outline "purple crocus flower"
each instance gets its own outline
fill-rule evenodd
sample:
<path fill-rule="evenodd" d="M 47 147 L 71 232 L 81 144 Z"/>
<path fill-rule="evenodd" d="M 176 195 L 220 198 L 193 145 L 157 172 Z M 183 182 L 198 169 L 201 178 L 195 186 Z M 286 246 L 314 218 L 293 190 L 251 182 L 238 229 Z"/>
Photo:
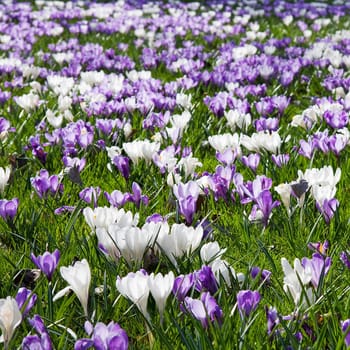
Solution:
<path fill-rule="evenodd" d="M 335 129 L 340 129 L 344 127 L 348 124 L 349 121 L 348 114 L 345 110 L 337 111 L 332 111 L 326 110 L 323 116 L 326 121 L 328 125 Z"/>
<path fill-rule="evenodd" d="M 243 164 L 247 167 L 249 167 L 255 174 L 258 166 L 259 166 L 260 160 L 260 154 L 256 153 L 257 154 L 250 154 L 247 156 L 242 156 L 241 160 Z"/>
<path fill-rule="evenodd" d="M 226 166 L 231 165 L 235 160 L 237 156 L 237 153 L 228 148 L 229 149 L 225 149 L 222 153 L 218 152 L 216 152 L 216 157 L 218 161 L 219 161 Z"/>
<path fill-rule="evenodd" d="M 237 293 L 237 303 L 238 309 L 242 318 L 247 317 L 256 309 L 260 301 L 261 297 L 259 291 L 243 290 Z"/>
<path fill-rule="evenodd" d="M 252 279 L 254 279 L 260 275 L 260 279 L 261 283 L 269 283 L 270 281 L 271 271 L 267 270 L 262 270 L 257 266 L 253 266 L 255 267 L 252 267 L 250 272 Z"/>
<path fill-rule="evenodd" d="M 273 155 L 271 156 L 272 160 L 276 166 L 280 168 L 288 163 L 290 158 L 289 154 L 280 154 L 278 155 Z"/>
<path fill-rule="evenodd" d="M 26 317 L 35 304 L 37 299 L 37 295 L 33 293 L 32 292 L 32 291 L 24 287 L 21 287 L 18 291 L 16 296 L 15 299 L 18 305 L 19 309 L 23 309 L 22 308 L 24 305 L 25 307 L 22 313 L 24 318 L 25 317 Z"/>
<path fill-rule="evenodd" d="M 84 201 L 89 204 L 90 204 L 92 201 L 95 209 L 97 206 L 97 202 L 98 198 L 100 195 L 101 191 L 99 187 L 88 187 L 80 191 L 79 195 L 80 199 Z"/>
<path fill-rule="evenodd" d="M 56 249 L 53 253 L 47 252 L 46 251 L 43 255 L 39 255 L 37 258 L 32 252 L 31 255 L 31 259 L 36 266 L 45 274 L 49 281 L 53 280 L 52 279 L 53 274 L 58 264 L 60 257 L 60 253 L 58 249 Z"/>
<path fill-rule="evenodd" d="M 39 315 L 35 315 L 32 319 L 29 319 L 29 322 L 38 334 L 39 335 L 30 335 L 25 337 L 22 342 L 22 349 L 25 350 L 30 349 L 47 350 L 51 350 L 53 349 L 51 340 L 42 320 Z"/>
<path fill-rule="evenodd" d="M 133 194 L 130 194 L 129 200 L 134 203 L 135 203 L 136 207 L 139 208 L 141 203 L 142 202 L 146 207 L 148 204 L 149 200 L 147 196 L 146 195 L 142 195 L 142 191 L 140 186 L 135 182 L 133 182 L 132 187 Z"/>
<path fill-rule="evenodd" d="M 347 347 L 350 347 L 350 319 L 345 319 L 347 320 L 341 321 L 341 325 L 342 331 L 345 335 L 345 339 L 344 340 Z"/>
<path fill-rule="evenodd" d="M 263 217 L 262 216 L 262 221 L 265 227 L 267 226 L 273 207 L 274 208 L 280 205 L 280 201 L 273 201 L 271 192 L 268 190 L 264 190 L 264 191 L 260 193 L 256 201 L 257 203 L 258 208 L 261 212 Z"/>
<path fill-rule="evenodd" d="M 13 219 L 17 213 L 19 202 L 18 198 L 13 198 L 15 199 L 9 200 L 4 199 L 0 200 L 0 217 L 1 217 L 5 220 L 9 220 L 7 219 L 13 220 Z"/>
<path fill-rule="evenodd" d="M 53 175 L 49 176 L 49 174 L 47 170 L 46 169 L 42 169 L 36 177 L 32 178 L 31 179 L 31 183 L 40 198 L 43 198 L 50 190 L 51 194 L 55 194 L 58 191 L 63 191 L 63 184 L 60 183 L 57 175 Z"/>
<path fill-rule="evenodd" d="M 120 155 L 113 158 L 113 164 L 114 164 L 125 179 L 128 179 L 130 175 L 130 171 L 129 158 L 124 156 L 123 156 Z"/>
<path fill-rule="evenodd" d="M 186 308 L 195 318 L 201 322 L 203 328 L 208 328 L 208 320 L 209 318 L 212 322 L 216 320 L 219 324 L 222 320 L 223 314 L 221 309 L 217 303 L 214 297 L 211 296 L 209 292 L 206 292 L 201 295 L 200 300 L 189 297 L 185 297 L 184 303 Z"/>
<path fill-rule="evenodd" d="M 340 254 L 340 258 L 344 265 L 350 270 L 350 260 L 349 253 L 344 251 L 343 250 Z"/>
<path fill-rule="evenodd" d="M 266 307 L 266 311 L 267 323 L 267 331 L 268 335 L 271 335 L 275 328 L 279 323 L 279 319 L 277 311 L 278 310 L 274 307 Z"/>
<path fill-rule="evenodd" d="M 196 277 L 195 286 L 196 290 L 201 291 L 205 289 L 211 293 L 212 295 L 216 293 L 218 289 L 218 287 L 216 279 L 214 274 L 210 266 L 201 266 L 203 267 L 199 270 L 195 272 L 195 279 Z"/>
<path fill-rule="evenodd" d="M 150 223 L 151 222 L 155 223 L 162 222 L 166 222 L 166 220 L 163 216 L 158 213 L 155 213 L 151 215 L 146 218 L 146 223 Z"/>
<path fill-rule="evenodd" d="M 128 193 L 122 193 L 122 192 L 118 190 L 114 190 L 111 194 L 105 191 L 104 194 L 109 203 L 113 206 L 118 208 L 122 206 L 129 201 L 130 197 L 130 194 Z"/>
<path fill-rule="evenodd" d="M 84 350 L 88 349 L 92 347 L 97 350 L 105 350 L 114 349 L 123 350 L 128 348 L 128 337 L 126 332 L 116 323 L 112 321 L 107 325 L 99 321 L 94 327 L 89 321 L 86 321 L 84 327 L 87 334 L 91 335 L 91 339 L 87 338 L 81 339 L 75 343 L 74 350 Z"/>
<path fill-rule="evenodd" d="M 317 253 L 312 254 L 312 259 L 304 258 L 302 260 L 302 266 L 306 269 L 311 270 L 312 274 L 312 276 L 311 281 L 314 288 L 317 289 L 322 275 L 324 279 L 324 276 L 328 273 L 331 263 L 331 258 L 329 257 L 324 258 L 321 254 Z"/>
<path fill-rule="evenodd" d="M 180 302 L 182 302 L 185 298 L 188 292 L 193 288 L 195 281 L 195 274 L 191 273 L 186 275 L 181 275 L 175 278 L 174 284 L 173 287 L 173 293 Z"/>
<path fill-rule="evenodd" d="M 329 199 L 324 199 L 324 200 L 321 206 L 320 203 L 316 202 L 316 206 L 320 213 L 322 213 L 324 217 L 326 224 L 329 224 L 336 211 L 339 204 L 338 200 L 336 198 L 333 198 Z"/>
<path fill-rule="evenodd" d="M 191 224 L 193 220 L 194 213 L 196 212 L 196 205 L 199 194 L 200 189 L 198 184 L 194 181 L 190 181 L 185 184 L 181 183 L 174 185 L 173 190 L 175 195 L 179 202 L 180 213 L 185 217 L 187 224 Z"/>
<path fill-rule="evenodd" d="M 60 215 L 66 212 L 72 212 L 74 211 L 76 207 L 74 206 L 63 206 L 61 207 L 60 207 L 54 210 L 54 214 L 56 215 Z"/>

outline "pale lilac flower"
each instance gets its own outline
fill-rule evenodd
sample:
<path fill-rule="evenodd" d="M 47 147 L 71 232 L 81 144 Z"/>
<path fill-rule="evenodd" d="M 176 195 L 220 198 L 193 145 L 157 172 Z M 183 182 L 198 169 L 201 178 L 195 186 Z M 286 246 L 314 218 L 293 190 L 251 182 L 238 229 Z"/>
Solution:
<path fill-rule="evenodd" d="M 190 297 L 186 297 L 184 300 L 184 304 L 186 308 L 195 318 L 201 322 L 203 328 L 207 328 L 209 324 L 208 321 L 209 320 L 212 322 L 216 321 L 219 323 L 221 323 L 223 317 L 223 313 L 221 309 L 217 303 L 214 297 L 211 296 L 209 292 L 206 292 L 201 295 L 200 299 L 194 299 Z"/>
<path fill-rule="evenodd" d="M 118 190 L 114 190 L 111 194 L 105 191 L 104 194 L 109 203 L 113 206 L 118 208 L 122 206 L 128 202 L 130 198 L 130 194 L 128 193 L 122 193 L 122 192 Z"/>
<path fill-rule="evenodd" d="M 86 333 L 92 338 L 85 338 L 77 340 L 74 347 L 74 350 L 83 350 L 88 349 L 92 347 L 97 350 L 110 350 L 114 349 L 119 350 L 124 350 L 128 349 L 128 337 L 126 332 L 116 323 L 112 321 L 107 325 L 101 322 L 97 322 L 94 328 L 90 321 L 86 321 L 84 326 Z"/>
<path fill-rule="evenodd" d="M 89 204 L 93 203 L 94 208 L 98 207 L 97 206 L 97 202 L 98 198 L 100 195 L 101 191 L 99 187 L 98 186 L 96 187 L 90 187 L 84 188 L 81 192 L 80 190 L 79 197 L 80 199 Z"/>
<path fill-rule="evenodd" d="M 47 252 L 46 252 L 42 255 L 37 256 L 37 258 L 32 252 L 31 255 L 31 259 L 36 266 L 45 274 L 49 281 L 53 280 L 52 279 L 53 274 L 58 264 L 60 257 L 60 253 L 58 249 L 56 249 L 53 253 Z"/>
<path fill-rule="evenodd" d="M 290 158 L 289 154 L 284 154 L 274 155 L 274 154 L 271 156 L 272 160 L 276 166 L 280 168 L 288 163 Z"/>
<path fill-rule="evenodd" d="M 302 266 L 306 269 L 312 270 L 311 271 L 312 275 L 311 282 L 314 288 L 317 290 L 319 283 L 321 278 L 324 279 L 330 268 L 331 262 L 331 258 L 329 257 L 324 258 L 321 254 L 317 253 L 312 254 L 312 259 L 304 258 L 302 260 Z"/>
<path fill-rule="evenodd" d="M 256 309 L 260 301 L 261 297 L 259 291 L 243 290 L 237 293 L 237 303 L 238 309 L 242 318 L 247 317 Z"/>
<path fill-rule="evenodd" d="M 248 167 L 255 173 L 260 162 L 260 154 L 256 153 L 254 154 L 250 154 L 247 156 L 242 156 L 241 159 L 242 163 L 246 166 Z"/>

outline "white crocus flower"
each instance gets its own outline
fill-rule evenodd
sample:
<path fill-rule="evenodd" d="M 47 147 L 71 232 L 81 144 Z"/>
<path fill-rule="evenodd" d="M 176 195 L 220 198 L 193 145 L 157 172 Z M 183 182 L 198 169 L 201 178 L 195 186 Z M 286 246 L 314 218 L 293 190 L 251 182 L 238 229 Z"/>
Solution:
<path fill-rule="evenodd" d="M 312 276 L 312 272 L 309 266 L 303 267 L 299 259 L 294 259 L 294 270 L 286 259 L 282 257 L 281 261 L 282 267 L 284 274 L 284 284 L 283 288 L 287 294 L 289 292 L 293 299 L 296 306 L 300 304 L 306 305 L 307 300 L 312 303 L 314 297 L 311 288 L 306 286 L 310 283 Z M 302 298 L 304 291 L 308 300 Z"/>
<path fill-rule="evenodd" d="M 173 273 L 171 270 L 169 273 L 163 276 L 160 272 L 156 275 L 153 273 L 149 276 L 148 283 L 149 288 L 158 308 L 160 315 L 161 322 L 162 322 L 166 301 L 172 290 L 174 283 L 175 278 Z"/>
<path fill-rule="evenodd" d="M 8 345 L 13 335 L 15 329 L 18 327 L 22 320 L 22 315 L 20 311 L 17 303 L 15 299 L 9 296 L 5 299 L 0 299 L 0 327 L 2 331 L 2 336 L 4 343 L 4 350 L 8 349 Z"/>
<path fill-rule="evenodd" d="M 9 180 L 11 171 L 10 167 L 8 167 L 4 168 L 0 167 L 0 193 L 3 193 L 6 186 Z"/>
<path fill-rule="evenodd" d="M 83 307 L 85 316 L 88 317 L 88 304 L 89 288 L 91 280 L 91 273 L 89 265 L 86 259 L 81 260 L 83 261 L 76 261 L 74 264 L 67 267 L 64 266 L 60 268 L 61 277 L 70 285 L 56 294 L 53 300 L 55 301 L 64 295 L 71 289 L 77 296 L 79 300 Z"/>
<path fill-rule="evenodd" d="M 193 251 L 198 248 L 202 239 L 203 233 L 203 228 L 199 225 L 197 228 L 189 227 L 184 224 L 175 224 L 171 226 L 170 234 L 165 230 L 160 231 L 156 241 L 161 250 L 163 251 L 174 265 L 177 266 L 175 258 L 180 257 Z"/>
<path fill-rule="evenodd" d="M 116 286 L 120 294 L 127 298 L 135 304 L 143 315 L 147 318 L 149 317 L 147 310 L 147 305 L 149 293 L 149 289 L 148 282 L 149 277 L 146 272 L 141 271 L 137 271 L 136 273 L 131 272 L 126 276 L 122 278 L 118 277 L 116 281 Z"/>
<path fill-rule="evenodd" d="M 116 225 L 112 225 L 109 227 L 109 231 L 115 239 L 117 245 L 122 255 L 130 265 L 133 261 L 139 264 L 142 260 L 147 247 L 150 246 L 152 240 L 152 236 L 149 231 L 141 229 L 137 227 L 128 227 L 121 229 Z M 112 229 L 116 229 L 115 233 Z"/>
<path fill-rule="evenodd" d="M 88 207 L 83 210 L 83 214 L 86 221 L 90 227 L 94 232 L 98 228 L 103 228 L 108 229 L 109 225 L 116 223 L 120 227 L 127 227 L 136 226 L 138 222 L 139 215 L 135 213 L 135 217 L 130 211 L 125 212 L 125 209 L 119 209 L 112 207 L 99 207 L 92 209 Z"/>
<path fill-rule="evenodd" d="M 290 197 L 292 192 L 292 188 L 290 184 L 288 183 L 284 183 L 274 187 L 274 190 L 280 195 L 282 203 L 283 203 L 287 210 L 288 214 L 289 216 L 291 212 L 290 209 Z"/>
<path fill-rule="evenodd" d="M 210 136 L 208 139 L 210 145 L 217 151 L 221 153 L 222 153 L 227 149 L 239 150 L 240 140 L 240 136 L 236 133 L 232 135 L 232 134 L 225 133 L 227 134 L 216 135 Z"/>
<path fill-rule="evenodd" d="M 15 102 L 24 110 L 28 113 L 30 110 L 34 109 L 38 106 L 40 102 L 39 97 L 37 94 L 33 94 L 31 91 L 29 94 L 23 94 L 25 95 L 15 97 Z"/>
<path fill-rule="evenodd" d="M 225 112 L 225 116 L 228 124 L 234 132 L 237 126 L 241 129 L 247 130 L 247 128 L 251 125 L 251 121 L 252 119 L 250 114 L 249 113 L 245 114 L 236 109 L 234 110 L 230 110 L 227 112 Z"/>
<path fill-rule="evenodd" d="M 211 268 L 218 283 L 222 282 L 221 281 L 222 277 L 227 285 L 227 286 L 231 287 L 232 285 L 232 278 L 236 278 L 240 286 L 241 285 L 242 285 L 245 279 L 245 275 L 242 273 L 236 273 L 233 267 L 229 265 L 229 263 L 224 260 L 220 259 L 215 259 L 211 265 Z"/>
<path fill-rule="evenodd" d="M 61 127 L 63 120 L 63 116 L 64 115 L 60 114 L 56 117 L 54 112 L 52 110 L 48 109 L 45 115 L 45 117 L 49 124 L 56 129 Z"/>
<path fill-rule="evenodd" d="M 137 140 L 135 141 L 129 142 L 123 144 L 123 148 L 124 150 L 127 154 L 134 164 L 137 164 L 140 159 L 145 159 L 146 163 L 149 163 L 152 159 L 153 155 L 159 150 L 160 146 L 160 144 L 151 142 L 149 140 L 139 141 L 141 140 Z"/>
<path fill-rule="evenodd" d="M 217 241 L 213 241 L 215 242 L 210 242 L 203 245 L 200 251 L 200 256 L 203 263 L 206 264 L 212 265 L 213 262 L 218 259 L 225 253 L 227 249 L 221 249 Z"/>

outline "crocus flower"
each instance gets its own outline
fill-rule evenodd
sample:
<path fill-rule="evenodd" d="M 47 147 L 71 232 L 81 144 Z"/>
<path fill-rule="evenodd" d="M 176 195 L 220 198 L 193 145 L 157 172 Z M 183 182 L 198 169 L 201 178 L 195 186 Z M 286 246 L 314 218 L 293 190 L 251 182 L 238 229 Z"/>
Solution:
<path fill-rule="evenodd" d="M 342 331 L 345 335 L 345 343 L 347 347 L 350 347 L 350 319 L 345 319 L 347 320 L 341 321 L 341 325 Z"/>
<path fill-rule="evenodd" d="M 266 307 L 266 311 L 267 323 L 267 331 L 268 335 L 271 335 L 275 328 L 279 323 L 279 319 L 277 311 L 275 307 Z"/>
<path fill-rule="evenodd" d="M 11 171 L 10 167 L 8 167 L 4 168 L 0 167 L 0 193 L 3 193 L 6 186 L 9 180 Z"/>
<path fill-rule="evenodd" d="M 214 297 L 211 296 L 209 292 L 206 292 L 201 295 L 200 299 L 194 299 L 190 297 L 185 297 L 184 304 L 186 308 L 195 318 L 201 322 L 203 328 L 208 328 L 208 318 L 213 322 L 215 320 L 220 323 L 222 319 L 223 315 L 222 311 L 216 301 Z"/>
<path fill-rule="evenodd" d="M 284 274 L 284 287 L 285 292 L 289 292 L 293 298 L 295 305 L 298 305 L 300 302 L 305 303 L 305 300 L 302 300 L 303 293 L 304 291 L 309 302 L 312 302 L 314 297 L 313 298 L 312 288 L 307 287 L 312 278 L 312 272 L 311 267 L 307 265 L 303 267 L 299 259 L 295 259 L 294 264 L 294 268 L 293 270 L 286 258 L 282 258 L 281 261 L 282 267 Z"/>
<path fill-rule="evenodd" d="M 79 192 L 79 197 L 80 199 L 89 204 L 93 203 L 94 208 L 98 207 L 97 206 L 97 202 L 98 198 L 100 195 L 101 191 L 99 187 L 88 187 Z"/>
<path fill-rule="evenodd" d="M 174 285 L 174 275 L 172 271 L 163 276 L 160 272 L 155 276 L 153 272 L 149 277 L 148 282 L 148 286 L 158 308 L 160 314 L 160 318 L 162 321 L 163 314 L 165 307 L 166 301 L 172 290 Z"/>
<path fill-rule="evenodd" d="M 18 327 L 22 320 L 22 315 L 20 311 L 17 303 L 15 299 L 9 296 L 5 299 L 0 299 L 0 327 L 2 331 L 2 335 L 4 340 L 4 346 L 5 350 L 8 349 L 8 345 L 11 339 L 16 328 Z"/>
<path fill-rule="evenodd" d="M 305 269 L 307 268 L 311 270 L 312 274 L 311 282 L 314 288 L 317 289 L 319 284 L 320 279 L 325 277 L 325 276 L 328 272 L 330 268 L 331 262 L 331 258 L 329 257 L 324 258 L 321 254 L 317 253 L 312 254 L 312 259 L 304 258 L 302 260 L 302 265 Z"/>
<path fill-rule="evenodd" d="M 173 289 L 173 293 L 180 302 L 184 300 L 188 293 L 193 287 L 195 282 L 195 274 L 191 273 L 186 275 L 181 275 L 177 277 L 176 278 L 174 282 Z"/>
<path fill-rule="evenodd" d="M 348 252 L 344 251 L 343 250 L 340 254 L 340 258 L 344 265 L 350 270 L 350 254 Z"/>
<path fill-rule="evenodd" d="M 271 271 L 267 270 L 261 270 L 259 267 L 255 266 L 253 268 L 252 266 L 250 273 L 252 278 L 254 279 L 260 275 L 260 279 L 261 283 L 269 283 L 270 281 Z"/>
<path fill-rule="evenodd" d="M 13 220 L 13 219 L 17 213 L 19 202 L 18 198 L 15 198 L 11 200 L 5 200 L 7 199 L 0 200 L 0 217 L 1 217 L 5 220 L 9 220 L 7 219 Z"/>
<path fill-rule="evenodd" d="M 51 340 L 46 328 L 40 316 L 36 315 L 31 319 L 28 320 L 31 325 L 35 330 L 37 334 L 35 335 L 29 335 L 24 338 L 22 342 L 22 349 L 25 350 L 30 349 L 47 350 L 51 350 L 53 349 Z"/>
<path fill-rule="evenodd" d="M 130 194 L 129 199 L 131 202 L 135 203 L 136 207 L 139 208 L 142 201 L 143 205 L 148 205 L 149 198 L 145 195 L 142 195 L 142 191 L 140 186 L 135 182 L 133 182 L 132 187 L 133 194 Z"/>
<path fill-rule="evenodd" d="M 201 266 L 203 267 L 199 270 L 195 272 L 196 281 L 195 282 L 195 286 L 196 290 L 201 291 L 205 290 L 209 291 L 212 295 L 216 293 L 218 289 L 218 287 L 216 279 L 214 274 L 210 266 Z"/>
<path fill-rule="evenodd" d="M 53 274 L 58 264 L 60 257 L 60 253 L 58 249 L 56 249 L 53 253 L 47 252 L 46 252 L 42 255 L 37 256 L 37 258 L 32 252 L 31 255 L 31 259 L 36 266 L 45 274 L 49 281 L 53 280 L 52 279 Z"/>
<path fill-rule="evenodd" d="M 75 343 L 74 350 L 83 350 L 88 349 L 92 347 L 97 350 L 107 350 L 111 349 L 126 350 L 128 347 L 128 337 L 126 332 L 116 323 L 112 321 L 107 325 L 99 321 L 94 327 L 89 321 L 86 321 L 84 327 L 87 334 L 91 335 L 91 339 L 87 338 L 80 339 Z"/>
<path fill-rule="evenodd" d="M 88 302 L 89 289 L 91 278 L 91 273 L 89 265 L 86 259 L 81 260 L 83 261 L 76 261 L 74 264 L 67 267 L 64 266 L 60 268 L 61 277 L 66 280 L 69 286 L 65 288 L 56 294 L 54 298 L 54 301 L 66 294 L 70 290 L 74 291 L 83 307 L 85 315 L 86 317 L 88 314 L 87 306 Z"/>
<path fill-rule="evenodd" d="M 218 259 L 225 253 L 226 249 L 221 249 L 217 241 L 213 241 L 215 242 L 210 242 L 205 244 L 201 247 L 200 254 L 201 259 L 203 263 L 210 265 L 214 260 Z"/>
<path fill-rule="evenodd" d="M 123 278 L 118 277 L 116 282 L 116 286 L 120 294 L 127 298 L 135 304 L 143 315 L 147 318 L 149 317 L 147 310 L 147 305 L 149 293 L 150 289 L 148 284 L 149 276 L 144 270 L 140 270 L 135 273 L 131 272 Z"/>
<path fill-rule="evenodd" d="M 261 297 L 259 291 L 243 290 L 237 293 L 237 303 L 238 309 L 242 318 L 247 317 L 256 309 L 260 301 Z"/>
<path fill-rule="evenodd" d="M 18 305 L 19 309 L 22 309 L 23 305 L 25 308 L 23 311 L 23 317 L 26 317 L 35 304 L 37 299 L 37 295 L 33 293 L 32 292 L 32 291 L 24 287 L 21 287 L 18 291 L 16 296 L 15 298 Z"/>
<path fill-rule="evenodd" d="M 118 155 L 120 156 L 115 156 L 113 159 L 113 163 L 117 168 L 124 178 L 127 179 L 129 178 L 130 174 L 129 158 L 124 156 Z"/>

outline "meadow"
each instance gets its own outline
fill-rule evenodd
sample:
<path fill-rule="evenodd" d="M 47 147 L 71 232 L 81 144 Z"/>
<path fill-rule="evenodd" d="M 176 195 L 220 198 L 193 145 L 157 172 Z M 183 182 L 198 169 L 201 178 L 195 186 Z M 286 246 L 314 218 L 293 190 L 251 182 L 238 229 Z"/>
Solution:
<path fill-rule="evenodd" d="M 3 349 L 197 349 L 344 349 L 350 346 L 350 200 L 349 122 L 350 104 L 350 3 L 340 0 L 327 3 L 307 1 L 263 0 L 187 2 L 163 1 L 122 1 L 108 2 L 35 0 L 0 4 L 0 247 L 0 326 Z"/>

